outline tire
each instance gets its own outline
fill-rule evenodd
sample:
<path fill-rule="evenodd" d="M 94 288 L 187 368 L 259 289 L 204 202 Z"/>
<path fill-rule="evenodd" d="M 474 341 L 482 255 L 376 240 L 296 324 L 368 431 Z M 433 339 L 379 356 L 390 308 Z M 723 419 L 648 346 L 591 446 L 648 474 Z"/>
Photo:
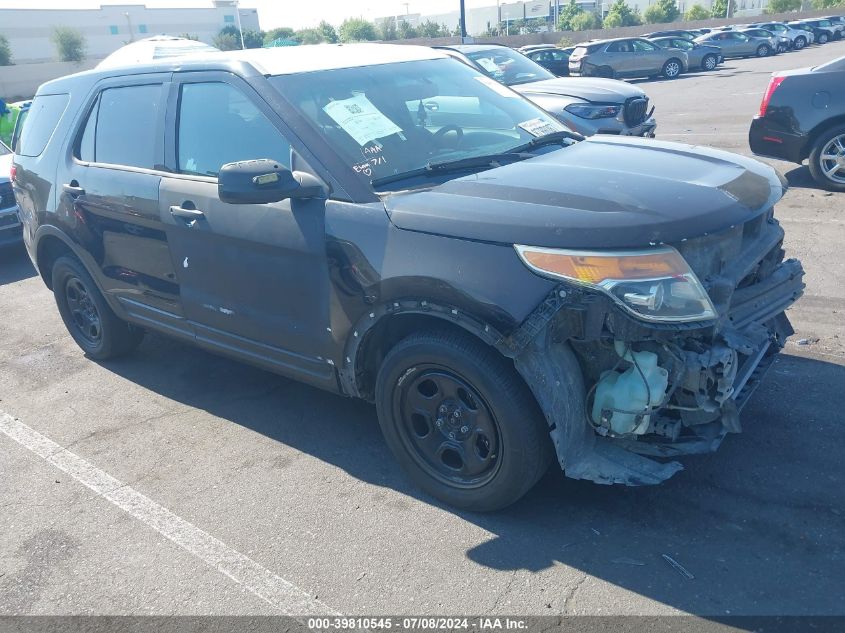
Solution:
<path fill-rule="evenodd" d="M 554 456 L 548 425 L 531 393 L 510 362 L 482 342 L 462 333 L 432 331 L 412 335 L 399 342 L 387 354 L 377 375 L 375 395 L 379 422 L 388 445 L 402 467 L 416 485 L 443 502 L 465 510 L 492 511 L 512 504 L 525 494 L 547 470 Z"/>
<path fill-rule="evenodd" d="M 823 187 L 832 191 L 845 192 L 845 125 L 837 125 L 822 132 L 813 143 L 809 157 L 809 168 L 814 179 Z M 838 170 L 831 174 L 829 173 L 830 169 L 838 165 Z M 840 158 L 832 158 L 836 156 Z"/>
<path fill-rule="evenodd" d="M 593 77 L 615 79 L 615 71 L 611 67 L 603 66 L 596 69 L 593 75 Z"/>
<path fill-rule="evenodd" d="M 820 34 L 817 40 L 818 44 L 822 45 L 828 43 L 829 39 L 829 36 L 825 33 L 821 34 Z"/>
<path fill-rule="evenodd" d="M 766 57 L 772 54 L 772 50 L 770 46 L 764 44 L 759 46 L 756 50 L 756 57 Z"/>
<path fill-rule="evenodd" d="M 807 46 L 807 39 L 803 36 L 798 36 L 793 43 L 794 50 L 801 50 Z"/>
<path fill-rule="evenodd" d="M 712 54 L 707 54 L 702 60 L 701 66 L 703 70 L 711 71 L 717 68 L 718 63 L 718 59 L 716 55 Z"/>
<path fill-rule="evenodd" d="M 676 79 L 681 74 L 683 67 L 680 61 L 675 58 L 673 58 L 666 61 L 662 69 L 661 74 L 665 79 Z"/>
<path fill-rule="evenodd" d="M 60 314 L 70 334 L 87 356 L 97 360 L 106 360 L 124 355 L 134 350 L 142 340 L 144 334 L 142 330 L 128 324 L 117 317 L 105 301 L 87 270 L 75 257 L 62 256 L 55 261 L 52 271 L 52 283 L 54 295 Z"/>

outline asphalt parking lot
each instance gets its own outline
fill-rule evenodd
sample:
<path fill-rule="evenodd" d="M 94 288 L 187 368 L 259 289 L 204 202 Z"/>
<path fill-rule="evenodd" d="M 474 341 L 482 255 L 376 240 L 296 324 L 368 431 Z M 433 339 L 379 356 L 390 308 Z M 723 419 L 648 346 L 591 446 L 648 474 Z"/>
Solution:
<path fill-rule="evenodd" d="M 631 489 L 571 481 L 552 470 L 530 495 L 503 512 L 484 515 L 455 512 L 416 491 L 398 469 L 380 435 L 373 406 L 340 398 L 157 336 L 149 336 L 134 357 L 100 364 L 85 358 L 65 330 L 52 299 L 21 248 L 0 253 L 0 482 L 0 614 L 262 614 L 334 611 L 349 614 L 639 614 L 762 615 L 845 614 L 842 592 L 845 581 L 845 366 L 845 195 L 816 190 L 806 168 L 773 161 L 792 186 L 776 213 L 787 231 L 787 254 L 802 259 L 807 270 L 807 295 L 789 313 L 797 332 L 744 412 L 745 433 L 728 438 L 717 454 L 685 459 L 686 470 L 659 487 Z M 729 61 L 717 72 L 641 84 L 657 107 L 658 138 L 717 147 L 748 155 L 747 128 L 773 71 L 816 64 L 845 54 L 845 41 L 771 58 Z M 665 553 L 695 577 L 688 579 L 664 560 Z"/>

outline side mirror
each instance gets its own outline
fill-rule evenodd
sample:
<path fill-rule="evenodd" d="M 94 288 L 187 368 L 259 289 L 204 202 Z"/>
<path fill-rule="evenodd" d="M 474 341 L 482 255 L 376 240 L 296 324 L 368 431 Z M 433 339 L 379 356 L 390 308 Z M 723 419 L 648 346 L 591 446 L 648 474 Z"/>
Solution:
<path fill-rule="evenodd" d="M 218 173 L 218 195 L 221 201 L 232 204 L 265 204 L 287 199 L 320 197 L 324 195 L 323 187 L 309 174 L 295 174 L 278 162 L 270 159 L 258 159 L 224 164 Z"/>

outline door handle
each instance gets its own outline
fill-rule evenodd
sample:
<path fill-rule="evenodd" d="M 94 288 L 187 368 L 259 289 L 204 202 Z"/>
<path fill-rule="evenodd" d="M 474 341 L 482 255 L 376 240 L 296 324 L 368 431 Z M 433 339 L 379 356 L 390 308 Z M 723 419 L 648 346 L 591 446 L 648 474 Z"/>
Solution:
<path fill-rule="evenodd" d="M 80 187 L 76 181 L 72 181 L 71 183 L 66 183 L 62 185 L 63 192 L 66 193 L 72 197 L 76 197 L 81 196 L 85 194 L 84 188 Z"/>
<path fill-rule="evenodd" d="M 170 206 L 170 212 L 173 216 L 182 218 L 188 220 L 197 220 L 204 217 L 204 213 L 199 209 L 186 208 L 182 206 Z"/>

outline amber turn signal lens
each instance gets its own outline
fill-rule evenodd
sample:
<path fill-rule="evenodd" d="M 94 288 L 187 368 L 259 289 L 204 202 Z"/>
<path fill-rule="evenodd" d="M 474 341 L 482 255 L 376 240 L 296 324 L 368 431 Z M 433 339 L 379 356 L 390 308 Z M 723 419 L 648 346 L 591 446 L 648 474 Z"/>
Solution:
<path fill-rule="evenodd" d="M 636 254 L 615 253 L 606 255 L 581 253 L 580 254 L 523 247 L 519 250 L 526 263 L 537 269 L 585 283 L 598 284 L 606 280 L 633 280 L 662 278 L 685 274 L 689 268 L 681 256 L 673 249 Z"/>

